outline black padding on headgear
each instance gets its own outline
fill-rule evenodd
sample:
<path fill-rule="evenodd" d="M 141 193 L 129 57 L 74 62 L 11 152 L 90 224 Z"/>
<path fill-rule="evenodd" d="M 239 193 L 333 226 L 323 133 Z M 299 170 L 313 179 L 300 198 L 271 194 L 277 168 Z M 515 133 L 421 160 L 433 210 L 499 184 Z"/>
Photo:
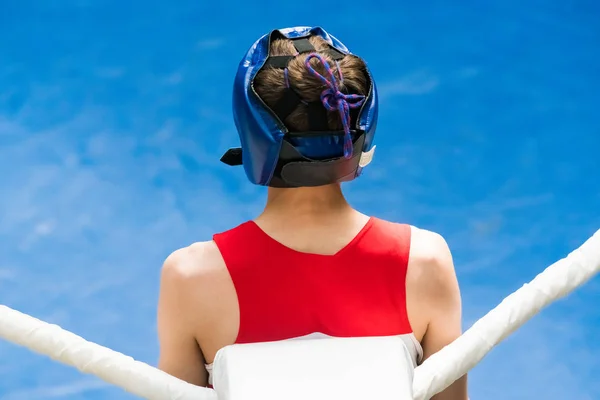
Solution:
<path fill-rule="evenodd" d="M 349 160 L 342 157 L 326 160 L 314 160 L 303 156 L 294 146 L 284 139 L 280 150 L 279 159 L 269 186 L 282 188 L 301 187 L 312 187 L 325 185 L 335 182 L 340 182 L 354 178 L 358 167 L 366 135 L 362 132 L 353 144 L 353 155 Z M 221 158 L 221 162 L 231 166 L 242 165 L 242 148 L 229 148 Z M 317 136 L 325 134 L 332 134 L 332 131 L 318 132 L 293 133 L 292 136 Z"/>
<path fill-rule="evenodd" d="M 293 112 L 302 101 L 300 97 L 294 90 L 290 88 L 286 88 L 283 93 L 283 95 L 272 109 L 282 122 Z"/>
<path fill-rule="evenodd" d="M 308 103 L 308 115 L 309 129 L 312 131 L 325 131 L 329 130 L 328 121 L 328 115 L 327 111 L 323 105 L 322 101 L 316 101 Z"/>
<path fill-rule="evenodd" d="M 365 134 L 361 134 L 356 140 L 353 145 L 354 152 L 352 157 L 348 159 L 341 157 L 328 160 L 313 160 L 302 156 L 294 146 L 284 139 L 279 156 L 279 161 L 269 186 L 285 188 L 296 187 L 311 187 L 327 185 L 333 182 L 340 182 L 353 179 L 359 166 L 360 159 L 365 138 Z"/>
<path fill-rule="evenodd" d="M 283 69 L 287 67 L 289 63 L 297 55 L 287 55 L 283 56 L 269 56 L 265 62 L 263 67 L 271 67 L 279 69 Z M 310 52 L 316 52 L 316 50 L 307 37 L 290 39 L 299 54 Z M 327 54 L 336 61 L 338 61 L 344 58 L 346 55 L 333 47 L 328 46 L 328 48 L 322 52 Z M 273 36 L 270 40 L 274 40 Z"/>
<path fill-rule="evenodd" d="M 296 56 L 270 56 L 265 62 L 263 68 L 266 67 L 271 67 L 279 69 L 283 69 L 286 68 L 289 63 Z"/>
<path fill-rule="evenodd" d="M 324 51 L 326 53 L 336 61 L 338 61 L 344 58 L 345 56 L 345 54 L 332 47 L 329 47 L 328 49 Z"/>
<path fill-rule="evenodd" d="M 304 37 L 305 38 L 301 38 L 292 40 L 292 42 L 294 46 L 299 54 L 309 52 L 313 52 L 317 50 L 314 47 L 310 42 L 308 38 Z"/>
<path fill-rule="evenodd" d="M 220 160 L 222 162 L 230 166 L 236 166 L 241 165 L 243 164 L 242 157 L 242 148 L 229 148 L 223 155 Z"/>
<path fill-rule="evenodd" d="M 263 67 L 274 67 L 272 68 L 282 69 L 286 68 L 291 60 L 297 56 L 286 55 L 284 56 L 270 56 L 265 62 Z M 329 48 L 321 52 L 328 54 L 331 57 L 336 61 L 338 61 L 344 58 L 345 54 L 342 53 L 333 48 Z"/>

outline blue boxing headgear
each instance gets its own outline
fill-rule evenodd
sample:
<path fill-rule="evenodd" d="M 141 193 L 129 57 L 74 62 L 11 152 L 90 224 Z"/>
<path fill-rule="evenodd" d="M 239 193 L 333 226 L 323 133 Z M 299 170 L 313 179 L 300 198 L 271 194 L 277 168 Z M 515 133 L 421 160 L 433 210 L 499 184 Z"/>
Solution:
<path fill-rule="evenodd" d="M 234 83 L 233 96 L 233 113 L 242 148 L 229 149 L 220 160 L 229 165 L 243 165 L 249 180 L 255 184 L 274 187 L 307 187 L 324 185 L 351 180 L 360 175 L 362 168 L 370 162 L 374 150 L 373 141 L 377 122 L 378 104 L 375 84 L 368 70 L 363 71 L 368 79 L 369 89 L 357 108 L 350 112 L 346 103 L 347 126 L 345 131 L 333 131 L 328 128 L 326 102 L 305 103 L 292 87 L 287 87 L 282 97 L 274 108 L 269 108 L 254 89 L 253 82 L 258 72 L 265 68 L 275 68 L 286 69 L 289 61 L 296 56 L 270 56 L 271 42 L 277 39 L 291 39 L 298 53 L 317 53 L 308 39 L 312 36 L 319 36 L 331 46 L 324 52 L 337 61 L 352 53 L 337 39 L 319 27 L 297 27 L 275 30 L 256 41 L 239 64 Z M 283 120 L 302 102 L 308 105 L 308 119 L 310 128 L 308 132 L 293 132 L 286 127 Z M 333 78 L 335 93 L 345 99 L 353 95 L 340 93 Z M 348 146 L 344 152 L 344 140 L 346 136 Z M 324 76 L 320 76 L 321 81 L 329 83 Z"/>

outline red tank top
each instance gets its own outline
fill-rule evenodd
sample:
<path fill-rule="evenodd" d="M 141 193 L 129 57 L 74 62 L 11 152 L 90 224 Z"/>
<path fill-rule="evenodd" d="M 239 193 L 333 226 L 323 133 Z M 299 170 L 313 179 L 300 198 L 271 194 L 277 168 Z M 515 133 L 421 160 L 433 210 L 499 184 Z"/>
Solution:
<path fill-rule="evenodd" d="M 299 252 L 286 247 L 269 236 L 251 221 L 213 237 L 224 259 L 237 293 L 240 312 L 240 326 L 236 343 L 251 343 L 282 340 L 318 333 L 336 337 L 388 336 L 413 333 L 407 316 L 405 283 L 410 247 L 411 226 L 392 223 L 372 217 L 357 236 L 344 248 L 334 255 L 318 255 Z"/>

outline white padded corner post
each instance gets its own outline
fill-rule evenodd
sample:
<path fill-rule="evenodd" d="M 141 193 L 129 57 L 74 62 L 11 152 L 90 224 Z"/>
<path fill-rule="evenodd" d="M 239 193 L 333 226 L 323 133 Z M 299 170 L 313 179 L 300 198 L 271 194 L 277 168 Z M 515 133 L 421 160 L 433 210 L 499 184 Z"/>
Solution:
<path fill-rule="evenodd" d="M 329 338 L 296 340 L 227 346 L 219 351 L 216 356 L 213 369 L 213 385 L 220 400 L 412 400 L 413 365 L 409 352 L 401 338 L 397 337 L 373 337 L 369 338 Z"/>

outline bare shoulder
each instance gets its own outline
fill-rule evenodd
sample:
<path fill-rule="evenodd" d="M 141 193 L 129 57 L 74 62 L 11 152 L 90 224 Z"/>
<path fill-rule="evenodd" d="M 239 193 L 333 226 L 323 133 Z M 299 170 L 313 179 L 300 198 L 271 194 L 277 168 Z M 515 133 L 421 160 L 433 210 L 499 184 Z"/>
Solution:
<path fill-rule="evenodd" d="M 424 359 L 426 359 L 459 337 L 462 332 L 462 308 L 460 291 L 449 246 L 444 238 L 440 234 L 422 229 L 411 227 L 412 231 L 411 242 L 411 251 L 407 276 L 407 303 L 411 323 L 422 344 Z M 455 382 L 447 389 L 433 398 L 437 400 L 456 399 L 467 399 L 467 381 L 465 376 Z"/>
<path fill-rule="evenodd" d="M 177 250 L 170 254 L 164 262 L 161 273 L 161 287 L 166 291 L 177 293 L 177 296 L 187 297 L 190 301 L 192 296 L 195 300 L 201 300 L 202 296 L 209 298 L 214 290 L 218 287 L 215 283 L 222 279 L 224 269 L 224 263 L 216 244 L 212 241 L 198 242 L 186 247 Z"/>
<path fill-rule="evenodd" d="M 174 251 L 165 261 L 162 269 L 158 309 L 159 331 L 163 333 L 163 342 L 168 342 L 168 336 L 179 332 L 178 337 L 188 338 L 201 348 L 204 361 L 211 362 L 219 349 L 234 342 L 237 335 L 239 322 L 239 312 L 236 291 L 225 263 L 215 242 L 210 241 L 199 243 Z M 181 350 L 186 353 L 192 350 Z"/>
<path fill-rule="evenodd" d="M 185 280 L 196 279 L 208 276 L 217 269 L 222 260 L 218 249 L 216 245 L 213 241 L 207 241 L 205 242 L 198 242 L 186 247 L 181 248 L 171 253 L 166 259 L 162 269 L 163 277 L 170 279 Z"/>
<path fill-rule="evenodd" d="M 207 331 L 218 314 L 214 309 L 215 283 L 219 278 L 219 262 L 220 256 L 218 250 L 213 242 L 202 242 L 176 250 L 167 257 L 162 267 L 157 312 L 157 326 L 160 348 L 159 367 L 170 374 L 197 385 L 206 385 L 207 375 L 203 365 L 206 361 L 198 333 Z"/>
<path fill-rule="evenodd" d="M 444 237 L 438 233 L 412 226 L 411 229 L 411 243 L 409 267 L 409 278 L 414 282 L 422 289 L 428 289 L 439 295 L 441 291 L 454 290 L 455 286 L 456 278 L 454 266 L 450 249 Z"/>

